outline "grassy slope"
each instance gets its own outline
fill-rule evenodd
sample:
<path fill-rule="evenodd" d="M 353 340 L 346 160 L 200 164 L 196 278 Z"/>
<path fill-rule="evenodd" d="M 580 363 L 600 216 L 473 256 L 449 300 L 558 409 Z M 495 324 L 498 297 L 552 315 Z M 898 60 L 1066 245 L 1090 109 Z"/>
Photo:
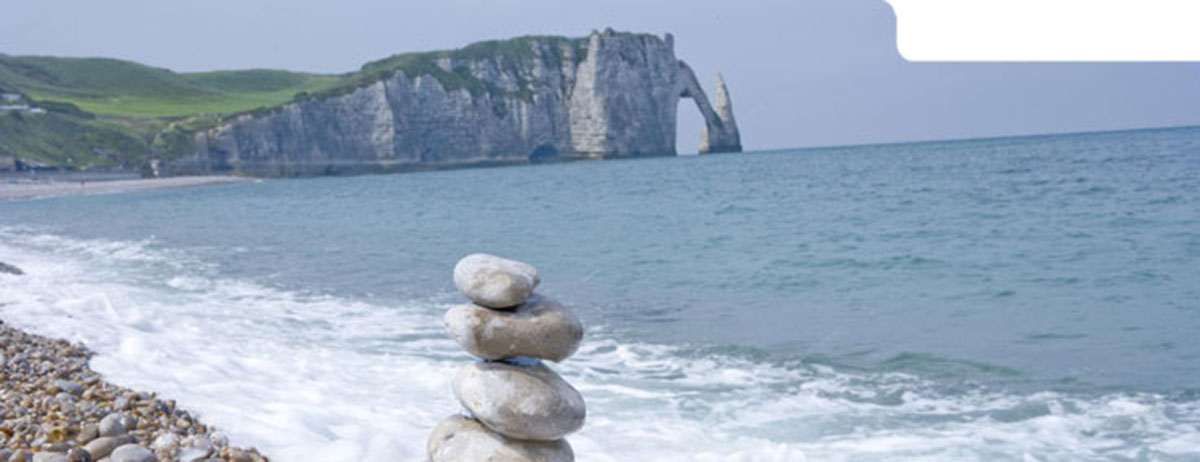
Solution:
<path fill-rule="evenodd" d="M 179 73 L 126 61 L 102 58 L 66 58 L 0 55 L 0 87 L 20 92 L 50 112 L 43 114 L 0 113 L 0 149 L 15 153 L 21 159 L 55 165 L 84 166 L 96 164 L 133 166 L 151 155 L 154 138 L 173 122 L 204 115 L 209 119 L 263 107 L 277 106 L 292 100 L 297 93 L 322 91 L 338 83 L 343 77 L 270 70 L 222 71 L 195 73 Z"/>
<path fill-rule="evenodd" d="M 17 89 L 35 99 L 69 102 L 86 111 L 102 115 L 131 118 L 185 117 L 203 113 L 214 114 L 227 114 L 278 105 L 290 101 L 296 93 L 320 91 L 337 83 L 340 77 L 269 70 L 227 71 L 183 74 L 126 61 L 102 58 L 0 57 L 0 82 Z"/>
<path fill-rule="evenodd" d="M 323 75 L 259 69 L 254 70 L 181 73 L 122 60 L 102 58 L 66 58 L 31 56 L 11 56 L 0 54 L 0 87 L 19 92 L 51 111 L 47 114 L 16 116 L 0 112 L 0 151 L 15 152 L 19 158 L 57 165 L 133 165 L 155 153 L 169 155 L 177 150 L 170 140 L 187 142 L 186 131 L 207 126 L 233 114 L 274 107 L 297 99 L 326 97 L 346 93 L 402 70 L 409 76 L 425 74 L 434 76 L 448 89 L 466 88 L 474 94 L 497 93 L 500 89 L 474 78 L 464 69 L 445 70 L 437 66 L 437 59 L 450 58 L 466 60 L 497 58 L 507 67 L 538 56 L 533 50 L 534 42 L 550 45 L 541 57 L 556 66 L 566 57 L 562 50 L 572 48 L 578 61 L 586 52 L 586 39 L 529 36 L 471 44 L 463 49 L 400 54 L 364 65 L 359 71 L 344 75 Z"/>
<path fill-rule="evenodd" d="M 140 131 L 126 124 L 97 118 L 83 118 L 57 112 L 35 115 L 12 112 L 0 113 L 0 151 L 15 153 L 22 160 L 60 166 L 85 166 L 98 163 L 121 166 L 136 169 L 144 158 L 148 156 L 149 150 Z"/>

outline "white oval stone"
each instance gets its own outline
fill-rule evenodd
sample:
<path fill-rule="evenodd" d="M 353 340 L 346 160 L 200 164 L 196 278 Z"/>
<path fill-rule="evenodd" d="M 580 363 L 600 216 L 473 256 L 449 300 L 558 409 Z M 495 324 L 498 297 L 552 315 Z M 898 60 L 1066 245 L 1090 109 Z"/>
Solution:
<path fill-rule="evenodd" d="M 454 307 L 447 311 L 444 317 L 444 323 L 450 336 L 469 353 L 478 357 L 491 360 L 519 357 L 528 357 L 559 361 L 567 358 L 577 350 L 583 335 L 583 328 L 578 318 L 558 302 L 545 296 L 535 294 L 512 310 L 499 311 L 469 304 Z"/>
<path fill-rule="evenodd" d="M 111 462 L 155 462 L 156 458 L 150 450 L 142 446 L 135 444 L 126 444 L 115 449 L 109 457 Z"/>
<path fill-rule="evenodd" d="M 461 416 L 453 416 L 442 421 L 432 432 L 427 443 L 428 462 L 486 461 L 491 462 L 574 462 L 573 450 L 564 439 L 548 442 L 524 441 L 512 439 L 491 430 L 475 420 Z"/>
<path fill-rule="evenodd" d="M 539 441 L 554 441 L 583 427 L 586 415 L 585 403 L 579 392 L 552 370 L 540 362 L 531 366 L 518 366 L 497 362 L 480 362 L 467 365 L 454 378 L 453 387 L 456 398 L 477 419 L 492 430 L 512 438 Z"/>
<path fill-rule="evenodd" d="M 454 267 L 453 278 L 456 287 L 474 303 L 491 308 L 509 308 L 520 304 L 528 298 L 540 281 L 536 268 L 524 263 L 487 254 L 477 253 L 462 258 Z"/>

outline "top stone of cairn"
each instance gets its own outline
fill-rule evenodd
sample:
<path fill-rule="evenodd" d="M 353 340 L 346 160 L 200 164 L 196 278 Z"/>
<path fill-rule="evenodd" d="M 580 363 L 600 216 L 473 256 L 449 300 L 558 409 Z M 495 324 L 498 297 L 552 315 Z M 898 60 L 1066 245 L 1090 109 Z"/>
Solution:
<path fill-rule="evenodd" d="M 457 288 L 473 302 L 484 307 L 501 309 L 514 307 L 524 302 L 533 292 L 540 281 L 536 268 L 528 264 L 487 254 L 478 253 L 466 256 L 457 263 L 453 271 L 453 279 Z"/>

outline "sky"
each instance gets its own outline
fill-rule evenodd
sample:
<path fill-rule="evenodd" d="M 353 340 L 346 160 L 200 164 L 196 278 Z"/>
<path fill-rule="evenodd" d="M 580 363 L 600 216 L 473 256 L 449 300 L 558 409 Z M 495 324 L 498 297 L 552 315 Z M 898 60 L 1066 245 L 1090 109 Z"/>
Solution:
<path fill-rule="evenodd" d="M 476 41 L 532 34 L 582 36 L 601 28 L 675 35 L 676 56 L 692 65 L 710 95 L 717 72 L 724 74 L 745 145 L 749 150 L 1190 125 L 1200 125 L 1200 63 L 908 63 L 899 56 L 895 42 L 895 16 L 884 0 L 838 0 L 688 1 L 460 0 L 417 2 L 374 0 L 34 0 L 1 2 L 0 54 L 117 57 L 178 71 L 260 68 L 332 73 L 354 71 L 363 63 L 401 52 L 454 48 Z M 679 107 L 679 152 L 696 151 L 702 120 L 687 99 Z"/>

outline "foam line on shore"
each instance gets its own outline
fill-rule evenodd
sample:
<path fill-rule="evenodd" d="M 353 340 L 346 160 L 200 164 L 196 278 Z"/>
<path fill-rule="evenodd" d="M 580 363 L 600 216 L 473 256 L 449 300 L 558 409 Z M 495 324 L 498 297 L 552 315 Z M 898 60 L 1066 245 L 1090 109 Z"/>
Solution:
<path fill-rule="evenodd" d="M 160 249 L 154 241 L 130 242 L 73 239 L 27 230 L 0 228 L 0 256 L 29 273 L 21 278 L 0 276 L 0 317 L 23 329 L 85 343 L 98 353 L 91 366 L 116 383 L 159 392 L 198 412 L 204 420 L 228 431 L 234 444 L 257 447 L 278 460 L 422 460 L 427 429 L 459 408 L 449 392 L 449 378 L 469 357 L 444 338 L 440 315 L 447 307 L 433 299 L 383 303 L 277 289 L 254 281 L 222 278 L 219 270 L 180 251 Z M 598 326 L 572 361 L 552 366 L 587 396 L 589 424 L 571 440 L 581 462 L 658 461 L 947 460 L 1118 460 L 1148 456 L 1168 459 L 1200 455 L 1200 402 L 1149 393 L 1074 394 L 1051 392 L 1020 394 L 986 389 L 948 390 L 937 383 L 908 374 L 844 371 L 803 361 L 771 362 L 735 354 L 696 354 L 698 347 L 620 341 Z"/>

